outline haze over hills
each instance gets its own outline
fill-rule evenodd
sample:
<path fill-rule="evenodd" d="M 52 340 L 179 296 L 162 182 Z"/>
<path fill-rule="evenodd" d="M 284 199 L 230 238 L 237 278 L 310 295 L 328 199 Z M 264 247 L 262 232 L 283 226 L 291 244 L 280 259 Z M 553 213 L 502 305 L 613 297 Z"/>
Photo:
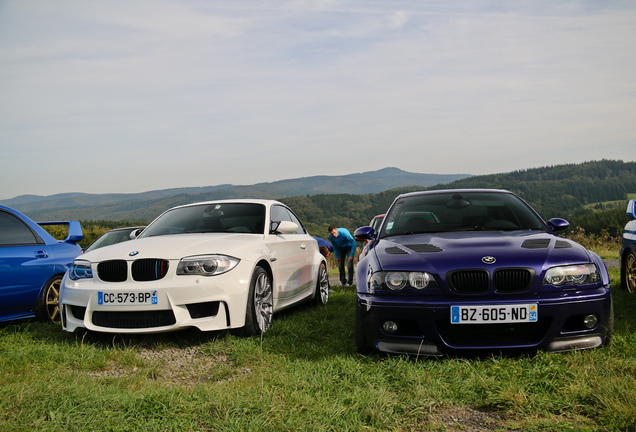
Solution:
<path fill-rule="evenodd" d="M 574 164 L 566 164 L 478 176 L 459 175 L 449 176 L 410 173 L 394 168 L 386 168 L 378 171 L 340 176 L 319 176 L 246 186 L 223 185 L 206 188 L 180 188 L 132 194 L 63 194 L 46 197 L 24 196 L 0 202 L 21 211 L 35 220 L 128 221 L 149 222 L 165 210 L 178 205 L 215 199 L 234 198 L 274 198 L 287 203 L 314 232 L 321 232 L 330 224 L 352 228 L 364 225 L 376 214 L 384 213 L 398 194 L 417 190 L 478 188 L 507 189 L 521 196 L 547 220 L 552 217 L 568 217 L 582 211 L 590 204 L 626 200 L 629 194 L 636 193 L 636 162 L 625 162 L 618 160 L 603 160 Z"/>
<path fill-rule="evenodd" d="M 110 220 L 133 219 L 152 219 L 160 212 L 172 206 L 192 202 L 217 199 L 252 198 L 278 199 L 287 197 L 323 194 L 372 194 L 395 188 L 410 186 L 428 187 L 470 177 L 470 174 L 424 174 L 407 172 L 397 168 L 389 167 L 380 170 L 339 176 L 316 176 L 249 185 L 232 185 L 228 184 L 213 186 L 169 189 L 127 194 L 105 194 L 65 193 L 48 196 L 24 195 L 4 200 L 0 200 L 0 204 L 14 208 L 37 220 L 52 219 L 71 219 L 88 220 L 105 219 Z"/>

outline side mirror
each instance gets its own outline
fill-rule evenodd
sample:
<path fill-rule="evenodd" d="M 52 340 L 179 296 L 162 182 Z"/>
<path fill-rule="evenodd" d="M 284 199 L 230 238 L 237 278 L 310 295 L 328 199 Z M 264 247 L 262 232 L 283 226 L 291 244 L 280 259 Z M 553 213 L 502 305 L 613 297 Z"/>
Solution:
<path fill-rule="evenodd" d="M 299 227 L 296 223 L 289 221 L 281 221 L 279 222 L 272 222 L 271 232 L 277 234 L 292 234 L 296 233 Z"/>
<path fill-rule="evenodd" d="M 559 218 L 551 218 L 547 223 L 550 229 L 554 232 L 561 231 L 566 229 L 569 227 L 569 223 L 567 220 Z"/>
<path fill-rule="evenodd" d="M 143 229 L 137 229 L 130 232 L 129 237 L 130 240 L 134 239 L 138 237 L 142 230 Z"/>
<path fill-rule="evenodd" d="M 636 218 L 636 200 L 631 200 L 628 202 L 626 214 L 628 218 L 632 220 Z"/>
<path fill-rule="evenodd" d="M 368 226 L 364 226 L 359 228 L 355 230 L 354 235 L 356 239 L 360 239 L 361 241 L 375 239 L 376 235 L 375 231 L 372 227 Z"/>

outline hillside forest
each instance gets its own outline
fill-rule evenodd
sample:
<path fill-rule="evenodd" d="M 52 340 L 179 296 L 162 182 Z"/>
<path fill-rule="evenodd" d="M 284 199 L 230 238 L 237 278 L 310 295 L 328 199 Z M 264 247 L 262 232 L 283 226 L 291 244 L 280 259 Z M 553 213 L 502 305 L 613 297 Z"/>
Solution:
<path fill-rule="evenodd" d="M 379 193 L 363 194 L 319 194 L 280 198 L 279 200 L 290 206 L 305 225 L 310 234 L 326 238 L 329 224 L 347 228 L 352 232 L 357 228 L 368 224 L 375 215 L 384 213 L 399 194 L 421 190 L 477 188 L 504 189 L 514 192 L 525 200 L 546 220 L 553 217 L 567 218 L 571 226 L 569 231 L 582 230 L 587 233 L 615 237 L 619 236 L 627 220 L 625 214 L 627 200 L 636 198 L 636 163 L 611 160 L 603 160 L 576 164 L 568 164 L 522 170 L 506 173 L 470 177 L 426 188 L 419 186 L 390 189 Z M 93 220 L 81 221 L 85 237 L 81 245 L 86 246 L 104 232 L 114 227 L 144 225 L 150 222 L 142 217 L 115 221 Z"/>

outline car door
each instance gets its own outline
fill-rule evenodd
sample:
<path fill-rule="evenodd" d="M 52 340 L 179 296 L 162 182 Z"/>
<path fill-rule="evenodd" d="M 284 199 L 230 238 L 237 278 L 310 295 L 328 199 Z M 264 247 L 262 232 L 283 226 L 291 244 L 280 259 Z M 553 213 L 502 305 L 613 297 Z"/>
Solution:
<path fill-rule="evenodd" d="M 314 241 L 306 232 L 298 220 L 286 207 L 279 205 L 273 205 L 271 209 L 271 222 L 289 221 L 298 224 L 298 230 L 292 234 L 271 234 L 270 248 L 275 258 L 273 265 L 274 271 L 274 282 L 279 304 L 284 303 L 306 291 L 311 285 L 311 261 L 309 255 L 310 247 L 310 241 Z"/>
<path fill-rule="evenodd" d="M 43 285 L 54 272 L 54 263 L 49 259 L 50 249 L 24 222 L 11 213 L 0 211 L 0 317 L 6 318 L 23 315 L 31 312 Z"/>

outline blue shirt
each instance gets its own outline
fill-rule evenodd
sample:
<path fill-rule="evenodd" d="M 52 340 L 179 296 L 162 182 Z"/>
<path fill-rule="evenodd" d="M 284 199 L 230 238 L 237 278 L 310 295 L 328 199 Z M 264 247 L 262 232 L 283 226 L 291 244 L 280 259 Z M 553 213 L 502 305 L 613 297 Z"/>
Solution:
<path fill-rule="evenodd" d="M 334 248 L 330 242 L 322 238 L 316 236 L 312 236 L 318 243 L 318 247 L 322 246 L 326 247 L 329 251 L 329 252 L 333 253 L 334 252 Z"/>
<path fill-rule="evenodd" d="M 334 251 L 336 259 L 340 259 L 339 252 L 339 248 L 350 248 L 349 255 L 352 259 L 355 255 L 357 247 L 357 243 L 350 233 L 346 228 L 337 228 L 338 236 L 334 237 L 330 232 L 329 239 L 333 245 L 335 250 Z"/>

